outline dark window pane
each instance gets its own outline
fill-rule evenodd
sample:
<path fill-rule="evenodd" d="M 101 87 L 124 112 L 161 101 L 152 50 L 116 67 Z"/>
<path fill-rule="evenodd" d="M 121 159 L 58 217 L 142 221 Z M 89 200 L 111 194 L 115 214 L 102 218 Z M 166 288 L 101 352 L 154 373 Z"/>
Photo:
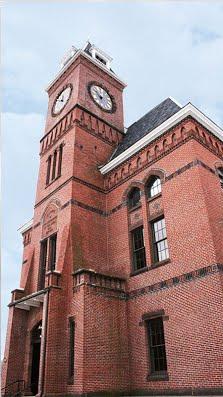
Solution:
<path fill-rule="evenodd" d="M 130 209 L 135 207 L 136 206 L 140 203 L 140 198 L 141 194 L 140 193 L 140 189 L 136 188 L 134 188 L 134 190 L 133 188 L 129 194 L 128 199 L 128 205 Z"/>
<path fill-rule="evenodd" d="M 69 322 L 69 334 L 70 340 L 69 357 L 69 378 L 72 378 L 74 375 L 74 364 L 75 346 L 75 323 L 73 319 L 70 319 Z"/>
<path fill-rule="evenodd" d="M 62 160 L 63 150 L 63 145 L 61 144 L 59 149 L 59 153 L 58 168 L 58 176 L 61 176 Z"/>
<path fill-rule="evenodd" d="M 57 157 L 57 151 L 54 152 L 53 163 L 52 176 L 52 180 L 54 180 L 56 175 L 56 171 Z"/>
<path fill-rule="evenodd" d="M 49 263 L 48 267 L 51 271 L 55 270 L 56 260 L 56 246 L 57 236 L 56 234 L 50 237 L 49 246 Z"/>
<path fill-rule="evenodd" d="M 50 180 L 51 165 L 51 162 L 52 158 L 50 155 L 47 161 L 47 173 L 46 180 L 46 184 L 48 184 Z"/>
<path fill-rule="evenodd" d="M 143 227 L 139 227 L 132 231 L 132 242 L 133 256 L 133 260 L 134 270 L 137 270 L 142 268 L 146 266 L 145 248 L 144 246 Z"/>
<path fill-rule="evenodd" d="M 164 332 L 163 325 L 163 321 L 161 317 L 159 318 L 152 319 L 148 321 L 148 334 L 150 353 L 151 369 L 151 373 L 154 373 L 167 370 L 166 354 L 165 347 Z"/>
<path fill-rule="evenodd" d="M 47 258 L 47 240 L 45 240 L 41 242 L 40 251 L 40 261 L 39 274 L 38 285 L 38 289 L 40 290 L 44 289 L 45 283 L 46 264 Z"/>

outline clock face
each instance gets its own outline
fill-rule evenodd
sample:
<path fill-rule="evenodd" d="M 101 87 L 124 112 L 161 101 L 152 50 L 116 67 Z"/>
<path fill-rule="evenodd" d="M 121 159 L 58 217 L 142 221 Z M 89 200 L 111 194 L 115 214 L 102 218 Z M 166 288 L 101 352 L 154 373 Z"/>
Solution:
<path fill-rule="evenodd" d="M 54 102 L 52 110 L 52 114 L 54 115 L 58 115 L 63 109 L 69 100 L 71 93 L 72 90 L 72 86 L 70 85 L 68 85 L 58 94 Z"/>
<path fill-rule="evenodd" d="M 109 112 L 113 112 L 114 110 L 114 104 L 113 100 L 106 90 L 100 86 L 95 84 L 91 84 L 89 87 L 89 91 L 91 96 L 96 104 L 105 111 Z"/>

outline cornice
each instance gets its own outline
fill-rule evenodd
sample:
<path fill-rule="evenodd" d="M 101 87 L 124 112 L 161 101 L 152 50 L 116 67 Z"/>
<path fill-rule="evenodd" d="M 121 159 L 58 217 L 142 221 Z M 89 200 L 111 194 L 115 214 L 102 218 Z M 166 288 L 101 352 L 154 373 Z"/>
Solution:
<path fill-rule="evenodd" d="M 109 162 L 105 165 L 101 167 L 100 171 L 104 175 L 112 170 L 127 160 L 146 146 L 153 141 L 164 134 L 168 130 L 175 126 L 188 117 L 192 117 L 197 121 L 216 137 L 223 143 L 223 130 L 219 127 L 192 104 L 188 103 L 186 106 L 181 109 L 167 120 L 159 126 L 138 141 L 118 156 Z"/>

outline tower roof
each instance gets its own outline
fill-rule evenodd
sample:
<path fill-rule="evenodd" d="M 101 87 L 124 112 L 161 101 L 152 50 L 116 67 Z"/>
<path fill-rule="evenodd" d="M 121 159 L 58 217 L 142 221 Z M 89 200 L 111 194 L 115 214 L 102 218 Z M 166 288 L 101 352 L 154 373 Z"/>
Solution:
<path fill-rule="evenodd" d="M 79 49 L 74 46 L 72 46 L 68 52 L 64 56 L 62 60 L 60 70 L 57 74 L 53 81 L 46 87 L 46 91 L 48 91 L 61 76 L 78 57 L 80 54 L 86 58 L 96 65 L 105 72 L 111 76 L 117 81 L 124 87 L 127 86 L 114 72 L 111 68 L 111 63 L 113 59 L 105 52 L 94 45 L 87 41 L 83 47 L 83 48 Z"/>

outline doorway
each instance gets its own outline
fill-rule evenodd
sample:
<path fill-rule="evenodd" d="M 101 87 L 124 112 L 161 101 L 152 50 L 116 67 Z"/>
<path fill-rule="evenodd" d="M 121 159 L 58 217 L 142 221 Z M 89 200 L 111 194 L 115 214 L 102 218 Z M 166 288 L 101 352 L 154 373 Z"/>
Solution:
<path fill-rule="evenodd" d="M 31 384 L 30 389 L 31 387 L 31 391 L 35 396 L 38 392 L 39 373 L 40 361 L 40 356 L 41 340 L 42 326 L 42 322 L 41 322 L 37 324 L 37 326 L 33 329 L 32 334 L 31 342 L 32 346 L 32 351 L 31 372 Z"/>

